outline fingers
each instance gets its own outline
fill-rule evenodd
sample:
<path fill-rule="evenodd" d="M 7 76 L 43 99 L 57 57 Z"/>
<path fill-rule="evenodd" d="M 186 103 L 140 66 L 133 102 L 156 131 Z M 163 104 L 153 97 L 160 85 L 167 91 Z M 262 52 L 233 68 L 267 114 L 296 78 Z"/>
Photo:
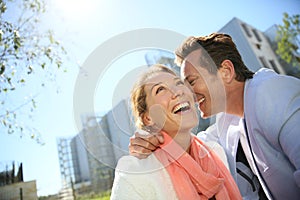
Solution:
<path fill-rule="evenodd" d="M 164 139 L 162 134 L 160 133 L 162 132 L 157 132 L 159 133 L 155 133 L 157 134 L 155 135 L 161 145 L 162 144 L 164 143 Z"/>
<path fill-rule="evenodd" d="M 131 155 L 140 159 L 144 159 L 148 157 L 150 154 L 149 155 L 145 155 L 133 152 L 130 152 L 130 156 Z"/>
<path fill-rule="evenodd" d="M 146 149 L 140 146 L 134 145 L 130 145 L 129 147 L 129 151 L 130 155 L 134 156 L 140 159 L 143 159 L 148 157 L 152 152 L 152 150 Z"/>
<path fill-rule="evenodd" d="M 137 144 L 146 148 L 150 147 L 150 145 L 154 145 L 152 146 L 157 147 L 164 142 L 164 140 L 163 136 L 160 132 L 154 133 L 150 133 L 143 131 L 139 130 L 135 133 L 134 137 L 138 139 L 142 139 L 145 141 L 140 140 L 132 141 L 137 143 L 134 144 Z M 151 144 L 146 144 L 149 143 Z M 142 143 L 139 143 L 140 142 Z"/>
<path fill-rule="evenodd" d="M 144 149 L 146 150 L 150 150 L 152 151 L 156 149 L 159 145 L 159 143 L 157 139 L 156 140 L 154 136 L 149 137 L 141 136 L 135 134 L 135 136 L 130 138 L 130 145 L 139 147 L 139 149 L 140 151 Z"/>
<path fill-rule="evenodd" d="M 129 149 L 130 156 L 131 155 L 140 158 L 145 158 L 149 156 L 152 152 L 153 151 L 157 149 L 161 143 L 165 142 L 161 133 L 147 134 L 144 133 L 146 132 L 135 132 L 135 135 L 130 138 Z"/>

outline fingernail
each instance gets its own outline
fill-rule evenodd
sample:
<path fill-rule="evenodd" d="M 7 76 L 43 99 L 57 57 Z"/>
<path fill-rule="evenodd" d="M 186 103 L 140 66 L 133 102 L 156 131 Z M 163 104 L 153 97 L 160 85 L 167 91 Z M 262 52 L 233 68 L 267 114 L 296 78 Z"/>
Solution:
<path fill-rule="evenodd" d="M 157 137 L 160 143 L 164 143 L 164 139 L 163 136 L 159 135 Z"/>

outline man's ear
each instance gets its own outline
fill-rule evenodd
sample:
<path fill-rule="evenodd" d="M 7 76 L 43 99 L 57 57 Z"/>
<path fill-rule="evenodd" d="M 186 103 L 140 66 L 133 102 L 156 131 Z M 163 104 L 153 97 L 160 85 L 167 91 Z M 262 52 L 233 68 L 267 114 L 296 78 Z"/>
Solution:
<path fill-rule="evenodd" d="M 236 76 L 234 67 L 233 63 L 229 60 L 225 59 L 227 60 L 224 60 L 221 64 L 222 67 L 220 69 L 219 68 L 220 74 L 222 78 L 225 83 L 230 83 L 234 80 Z"/>

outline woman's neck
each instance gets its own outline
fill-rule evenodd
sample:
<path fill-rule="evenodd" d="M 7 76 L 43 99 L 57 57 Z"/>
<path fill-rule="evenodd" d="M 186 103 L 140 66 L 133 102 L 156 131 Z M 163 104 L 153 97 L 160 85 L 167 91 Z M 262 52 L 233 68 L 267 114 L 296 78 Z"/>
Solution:
<path fill-rule="evenodd" d="M 173 137 L 170 135 L 177 144 L 179 145 L 188 153 L 190 152 L 191 136 L 191 135 L 190 131 L 177 131 L 177 133 L 173 135 Z"/>

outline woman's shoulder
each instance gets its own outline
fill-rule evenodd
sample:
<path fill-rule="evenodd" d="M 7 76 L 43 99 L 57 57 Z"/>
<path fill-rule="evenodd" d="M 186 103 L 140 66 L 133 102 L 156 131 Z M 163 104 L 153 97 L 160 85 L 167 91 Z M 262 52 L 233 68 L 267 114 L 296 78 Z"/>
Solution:
<path fill-rule="evenodd" d="M 116 169 L 116 171 L 121 171 L 125 173 L 132 173 L 136 174 L 137 173 L 145 173 L 154 172 L 163 168 L 162 164 L 158 161 L 154 154 L 152 154 L 147 157 L 148 158 L 142 159 L 140 159 L 130 155 L 121 157 L 118 162 Z"/>
<path fill-rule="evenodd" d="M 174 190 L 171 179 L 169 175 L 162 165 L 157 159 L 153 153 L 145 159 L 139 159 L 133 156 L 124 156 L 119 159 L 117 167 L 115 172 L 115 176 L 114 185 L 112 189 L 112 199 L 173 199 L 177 199 L 175 190 Z"/>

